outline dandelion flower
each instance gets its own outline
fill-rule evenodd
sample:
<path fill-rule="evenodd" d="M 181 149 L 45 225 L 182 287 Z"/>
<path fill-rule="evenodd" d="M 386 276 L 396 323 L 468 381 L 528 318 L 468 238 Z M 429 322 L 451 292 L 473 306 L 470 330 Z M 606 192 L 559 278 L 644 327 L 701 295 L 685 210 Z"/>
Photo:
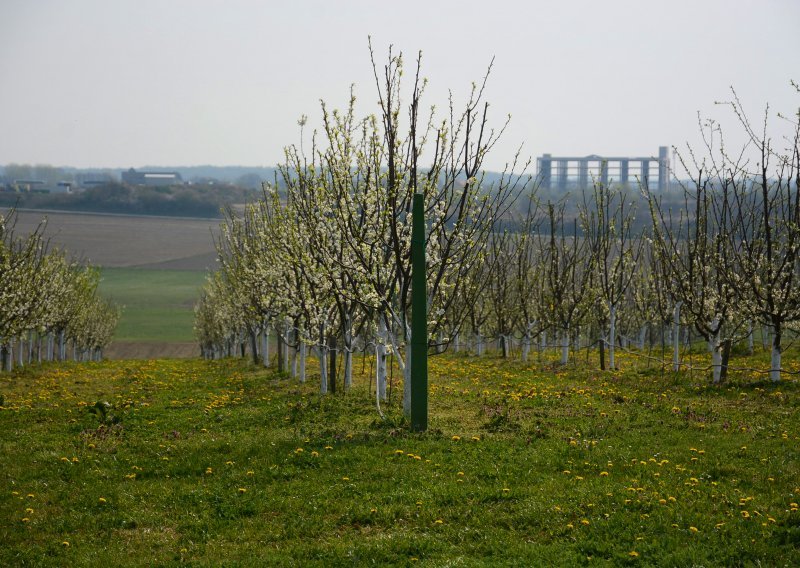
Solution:
<path fill-rule="evenodd" d="M 693 526 L 690 526 L 689 529 L 690 531 L 695 533 L 700 532 L 698 531 L 700 530 Z"/>
<path fill-rule="evenodd" d="M 70 543 L 68 541 L 64 541 L 60 544 L 65 548 L 70 546 Z"/>
<path fill-rule="evenodd" d="M 245 488 L 240 487 L 239 489 L 238 487 L 238 493 L 242 494 L 246 493 L 247 489 Z"/>
<path fill-rule="evenodd" d="M 107 500 L 103 497 L 101 497 L 98 499 L 99 503 L 103 504 L 107 502 Z"/>
<path fill-rule="evenodd" d="M 461 440 L 460 436 L 456 435 L 455 435 L 451 437 L 452 441 L 459 441 Z"/>
<path fill-rule="evenodd" d="M 630 557 L 635 558 L 639 556 L 639 553 L 635 551 L 631 551 L 628 553 Z"/>
<path fill-rule="evenodd" d="M 583 519 L 580 521 L 582 525 L 586 526 L 590 524 L 590 521 L 586 519 Z"/>

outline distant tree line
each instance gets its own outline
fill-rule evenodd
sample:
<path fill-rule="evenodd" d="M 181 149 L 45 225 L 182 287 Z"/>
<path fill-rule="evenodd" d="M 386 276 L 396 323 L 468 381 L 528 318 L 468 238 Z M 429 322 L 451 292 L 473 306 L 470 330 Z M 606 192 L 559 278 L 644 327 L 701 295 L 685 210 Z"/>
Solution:
<path fill-rule="evenodd" d="M 0 206 L 94 212 L 149 215 L 201 217 L 221 217 L 221 210 L 231 204 L 244 203 L 253 198 L 252 190 L 224 184 L 182 185 L 159 187 L 135 187 L 113 182 L 71 193 L 55 194 L 28 192 L 0 192 Z"/>

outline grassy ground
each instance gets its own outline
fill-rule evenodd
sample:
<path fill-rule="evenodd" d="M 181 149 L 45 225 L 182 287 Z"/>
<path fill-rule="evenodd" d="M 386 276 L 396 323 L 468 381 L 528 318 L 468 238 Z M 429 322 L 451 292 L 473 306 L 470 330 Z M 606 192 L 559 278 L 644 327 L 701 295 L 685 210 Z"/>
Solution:
<path fill-rule="evenodd" d="M 193 307 L 205 278 L 205 273 L 198 271 L 135 269 L 123 268 L 103 268 L 100 289 L 101 294 L 124 306 L 123 313 L 115 335 L 115 341 L 142 342 L 184 342 L 193 340 L 193 326 L 194 318 Z"/>
<path fill-rule="evenodd" d="M 0 565 L 262 565 L 331 566 L 346 565 L 519 566 L 632 565 L 687 566 L 800 565 L 800 431 L 798 383 L 792 378 L 775 387 L 738 374 L 724 387 L 710 388 L 705 378 L 638 368 L 623 355 L 623 371 L 603 374 L 593 370 L 450 356 L 431 359 L 430 432 L 416 435 L 408 432 L 397 408 L 398 385 L 381 421 L 368 394 L 369 361 L 348 395 L 319 397 L 313 375 L 305 386 L 236 361 L 109 362 L 51 367 L 0 377 L 4 406 L 0 413 Z M 107 413 L 88 411 L 100 401 L 112 404 Z M 796 353 L 786 361 L 795 372 L 799 367 Z"/>

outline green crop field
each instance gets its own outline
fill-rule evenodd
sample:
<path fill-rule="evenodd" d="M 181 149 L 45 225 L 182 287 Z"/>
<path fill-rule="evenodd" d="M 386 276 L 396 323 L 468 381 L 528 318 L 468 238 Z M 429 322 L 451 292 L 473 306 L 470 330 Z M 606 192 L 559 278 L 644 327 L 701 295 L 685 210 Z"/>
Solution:
<path fill-rule="evenodd" d="M 205 273 L 200 271 L 140 269 L 132 268 L 103 268 L 99 292 L 123 306 L 122 316 L 115 335 L 115 341 L 128 342 L 187 342 L 193 340 L 193 307 L 205 278 Z"/>
<path fill-rule="evenodd" d="M 29 368 L 0 377 L 0 456 L 0 565 L 7 566 L 349 566 L 353 565 L 506 566 L 800 566 L 800 393 L 795 375 L 775 387 L 739 371 L 722 387 L 711 387 L 701 372 L 674 374 L 619 356 L 624 371 L 602 373 L 584 365 L 564 368 L 548 362 L 525 365 L 494 358 L 444 356 L 431 359 L 430 430 L 423 434 L 410 433 L 398 407 L 401 389 L 395 380 L 391 402 L 384 405 L 385 419 L 379 417 L 368 389 L 371 361 L 356 360 L 354 386 L 347 394 L 319 396 L 314 367 L 306 385 L 235 360 L 123 361 Z M 749 359 L 734 357 L 735 365 L 764 367 L 767 354 Z M 787 356 L 787 370 L 796 373 L 800 367 L 796 350 Z"/>

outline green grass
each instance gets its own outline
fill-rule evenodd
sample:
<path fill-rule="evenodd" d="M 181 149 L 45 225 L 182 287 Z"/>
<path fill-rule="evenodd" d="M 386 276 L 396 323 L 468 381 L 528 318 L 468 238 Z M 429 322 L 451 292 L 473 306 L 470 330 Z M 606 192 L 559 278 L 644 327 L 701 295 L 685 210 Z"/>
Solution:
<path fill-rule="evenodd" d="M 99 291 L 104 296 L 112 299 L 123 306 L 123 313 L 114 337 L 115 341 L 161 342 L 171 342 L 192 341 L 194 316 L 193 307 L 205 278 L 205 273 L 198 271 L 160 270 L 117 268 L 103 268 Z"/>
<path fill-rule="evenodd" d="M 623 371 L 603 374 L 594 370 L 452 356 L 431 359 L 430 430 L 424 434 L 410 434 L 398 408 L 398 385 L 381 421 L 367 392 L 368 364 L 347 395 L 319 397 L 314 375 L 305 385 L 235 361 L 205 362 L 199 360 L 70 364 L 0 376 L 4 407 L 0 412 L 0 565 L 98 566 L 103 565 L 250 565 L 323 566 L 375 565 L 544 566 L 606 565 L 713 566 L 800 565 L 800 430 L 798 382 L 791 377 L 776 388 L 738 375 L 719 389 L 707 386 L 706 378 L 637 368 L 622 354 Z M 100 400 L 112 404 L 106 424 L 87 410 Z M 786 362 L 796 372 L 797 353 Z"/>

